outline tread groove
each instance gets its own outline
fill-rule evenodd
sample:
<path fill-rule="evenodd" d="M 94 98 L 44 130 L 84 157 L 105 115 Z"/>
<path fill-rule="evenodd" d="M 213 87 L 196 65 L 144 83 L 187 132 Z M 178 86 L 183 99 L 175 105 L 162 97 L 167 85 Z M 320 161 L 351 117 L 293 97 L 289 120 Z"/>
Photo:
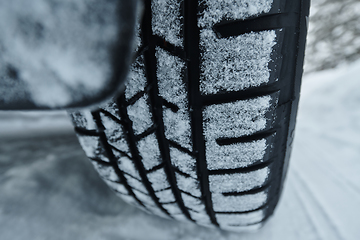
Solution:
<path fill-rule="evenodd" d="M 109 143 L 109 146 L 114 150 L 118 152 L 124 156 L 130 159 L 132 159 L 132 157 L 131 157 L 125 152 L 121 150 Z"/>
<path fill-rule="evenodd" d="M 176 105 L 170 102 L 163 98 L 162 97 L 163 104 L 164 106 L 170 109 L 175 113 L 177 113 L 179 111 L 179 107 Z"/>
<path fill-rule="evenodd" d="M 205 140 L 202 131 L 203 127 L 202 118 L 202 106 L 201 96 L 199 84 L 200 74 L 200 51 L 199 47 L 200 43 L 200 31 L 197 25 L 198 19 L 198 1 L 192 0 L 184 0 L 184 48 L 186 56 L 190 60 L 186 61 L 189 93 L 189 106 L 192 106 L 190 113 L 193 144 L 193 151 L 196 155 L 197 169 L 197 174 L 200 184 L 202 199 L 205 206 L 206 212 L 212 224 L 218 227 L 219 225 L 216 219 L 212 203 L 211 194 L 209 187 L 208 170 L 205 155 Z"/>
<path fill-rule="evenodd" d="M 278 13 L 274 14 L 267 14 L 260 16 L 243 20 L 239 20 L 229 21 L 224 22 L 214 25 L 213 29 L 218 37 L 219 38 L 225 38 L 233 36 L 237 36 L 243 34 L 253 32 L 257 32 L 261 31 L 279 29 L 289 27 L 294 27 L 295 20 L 299 17 L 299 13 Z"/>
<path fill-rule="evenodd" d="M 180 151 L 185 153 L 193 157 L 195 156 L 195 154 L 191 152 L 191 151 L 186 148 L 183 147 L 179 144 L 174 141 L 168 139 L 169 145 L 175 148 Z"/>
<path fill-rule="evenodd" d="M 135 141 L 138 141 L 147 136 L 155 132 L 157 127 L 156 124 L 154 124 L 142 133 L 138 135 L 135 135 Z"/>
<path fill-rule="evenodd" d="M 152 33 L 152 28 L 151 24 L 152 20 L 151 1 L 147 0 L 144 7 L 145 9 L 145 13 L 143 17 L 142 27 L 143 33 L 143 41 L 145 45 L 149 46 L 148 50 L 144 53 L 145 73 L 147 77 L 148 84 L 152 84 L 154 86 L 149 92 L 149 98 L 151 103 L 151 110 L 154 122 L 156 122 L 158 125 L 155 132 L 159 147 L 161 156 L 164 163 L 164 170 L 171 187 L 172 192 L 179 207 L 183 214 L 191 221 L 193 221 L 190 215 L 185 206 L 179 190 L 177 184 L 175 173 L 170 160 L 170 150 L 168 142 L 165 137 L 164 123 L 162 118 L 163 116 L 163 103 L 162 99 L 159 95 L 159 92 L 157 84 L 157 72 L 156 74 L 157 66 L 156 52 L 155 48 L 156 38 Z"/>
<path fill-rule="evenodd" d="M 225 196 L 239 196 L 255 194 L 263 191 L 269 188 L 271 183 L 269 182 L 264 185 L 260 187 L 256 187 L 252 189 L 240 192 L 229 192 L 221 193 Z"/>
<path fill-rule="evenodd" d="M 119 168 L 117 164 L 117 161 L 111 150 L 110 146 L 108 145 L 106 136 L 104 132 L 103 131 L 105 128 L 102 123 L 99 111 L 91 112 L 94 119 L 99 131 L 100 131 L 100 140 L 104 148 L 106 153 L 109 156 L 107 156 L 112 164 L 113 168 L 118 176 L 120 180 L 129 193 L 135 200 L 137 202 L 146 209 L 146 207 L 136 196 L 132 190 L 132 188 L 128 185 L 127 180 L 120 169 Z"/>
<path fill-rule="evenodd" d="M 80 135 L 86 136 L 90 136 L 99 137 L 100 135 L 100 133 L 98 131 L 94 130 L 89 130 L 84 128 L 78 127 L 74 127 L 75 132 Z"/>
<path fill-rule="evenodd" d="M 279 84 L 276 82 L 271 84 L 254 88 L 244 89 L 245 90 L 236 91 L 221 93 L 214 94 L 202 95 L 202 101 L 205 106 L 209 105 L 227 103 L 236 101 L 252 99 L 264 96 L 270 95 L 272 94 L 280 91 Z"/>
<path fill-rule="evenodd" d="M 121 125 L 124 123 L 118 118 L 109 112 L 103 109 L 98 110 L 106 116 L 110 118 L 117 123 Z"/>
<path fill-rule="evenodd" d="M 201 198 L 193 195 L 191 193 L 181 190 L 180 189 L 181 193 L 183 193 L 191 197 L 201 200 Z"/>
<path fill-rule="evenodd" d="M 164 167 L 164 163 L 162 161 L 162 163 L 148 170 L 147 171 L 148 174 L 156 171 L 163 168 Z"/>
<path fill-rule="evenodd" d="M 90 160 L 98 163 L 105 166 L 111 166 L 113 165 L 109 162 L 104 161 L 98 158 L 87 157 L 89 158 L 87 159 L 91 159 Z"/>
<path fill-rule="evenodd" d="M 157 35 L 153 35 L 153 38 L 155 42 L 155 45 L 159 46 L 159 47 L 168 52 L 174 56 L 178 57 L 184 60 L 186 60 L 186 58 L 183 49 L 180 47 L 178 47 L 170 43 L 163 38 Z"/>
<path fill-rule="evenodd" d="M 238 143 L 242 143 L 251 142 L 263 139 L 268 137 L 276 133 L 276 130 L 274 129 L 270 129 L 268 130 L 256 132 L 254 134 L 250 135 L 243 136 L 235 138 L 220 138 L 216 139 L 217 144 L 221 146 L 234 144 Z"/>
<path fill-rule="evenodd" d="M 259 170 L 264 168 L 268 166 L 272 163 L 273 163 L 274 159 L 277 158 L 276 156 L 264 162 L 257 163 L 249 166 L 240 168 L 232 169 L 223 169 L 213 170 L 209 170 L 209 174 L 212 175 L 221 175 L 230 174 L 243 173 L 247 173 Z"/>
<path fill-rule="evenodd" d="M 143 183 L 149 194 L 152 199 L 157 207 L 163 211 L 163 212 L 171 217 L 167 210 L 163 208 L 159 202 L 159 200 L 155 194 L 155 193 L 147 176 L 145 168 L 141 160 L 141 157 L 139 153 L 136 145 L 134 132 L 132 127 L 132 123 L 127 113 L 125 96 L 123 93 L 117 100 L 117 105 L 119 108 L 119 113 L 121 118 L 124 119 L 124 123 L 123 127 L 124 127 L 126 131 L 125 132 L 127 139 L 128 144 L 133 157 L 132 160 L 138 170 L 138 171 Z"/>

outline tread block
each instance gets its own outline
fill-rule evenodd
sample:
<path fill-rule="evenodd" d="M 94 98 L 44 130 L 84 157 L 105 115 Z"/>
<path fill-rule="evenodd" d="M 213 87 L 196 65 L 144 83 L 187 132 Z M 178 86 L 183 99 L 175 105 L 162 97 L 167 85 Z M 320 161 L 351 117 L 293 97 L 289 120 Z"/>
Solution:
<path fill-rule="evenodd" d="M 106 180 L 105 181 L 109 187 L 110 187 L 116 191 L 117 192 L 122 194 L 129 195 L 129 193 L 126 188 L 125 188 L 123 184 L 110 181 Z"/>
<path fill-rule="evenodd" d="M 262 206 L 266 203 L 268 195 L 266 190 L 255 194 L 251 194 L 238 196 L 224 196 L 223 194 L 219 193 L 212 193 L 212 198 L 214 211 L 219 212 L 235 212 L 250 211 L 258 208 Z"/>
<path fill-rule="evenodd" d="M 170 157 L 172 165 L 176 167 L 181 171 L 189 175 L 194 178 L 197 178 L 196 169 L 196 159 L 186 153 L 183 152 L 175 148 L 171 147 L 170 148 Z"/>
<path fill-rule="evenodd" d="M 167 180 L 167 176 L 163 168 L 156 171 L 147 174 L 147 176 L 151 184 L 154 191 L 156 191 L 170 187 L 170 185 L 168 181 Z"/>
<path fill-rule="evenodd" d="M 164 209 L 165 208 L 168 211 L 170 215 L 177 215 L 182 214 L 182 212 L 177 203 L 173 203 L 171 204 L 164 204 L 162 205 Z"/>
<path fill-rule="evenodd" d="M 118 161 L 117 161 L 119 169 L 124 172 L 128 173 L 134 177 L 138 179 L 141 179 L 139 172 L 135 166 L 132 160 L 127 157 L 123 157 L 125 156 L 118 158 Z"/>
<path fill-rule="evenodd" d="M 178 173 L 175 173 L 178 186 L 179 189 L 183 191 L 186 191 L 193 195 L 197 197 L 201 197 L 201 193 L 200 188 L 199 181 L 189 177 L 186 177 Z"/>
<path fill-rule="evenodd" d="M 110 162 L 110 161 L 106 155 L 106 154 L 103 148 L 99 137 L 95 136 L 91 136 L 79 135 L 78 133 L 78 137 L 80 144 L 82 147 L 87 157 L 101 160 L 105 162 Z"/>
<path fill-rule="evenodd" d="M 78 127 L 83 128 L 89 130 L 97 130 L 97 127 L 92 115 L 90 111 L 83 110 L 85 111 L 80 111 L 72 112 L 70 115 L 74 125 Z"/>
<path fill-rule="evenodd" d="M 239 173 L 219 175 L 210 175 L 209 177 L 210 191 L 214 193 L 237 192 L 242 192 L 250 190 L 264 185 L 268 179 L 270 172 L 270 167 L 265 168 L 261 169 L 247 173 Z"/>
<path fill-rule="evenodd" d="M 156 49 L 157 65 L 157 74 L 159 89 L 159 95 L 168 102 L 176 106 L 178 109 L 175 113 L 173 108 L 164 108 L 163 114 L 163 118 L 165 130 L 165 136 L 170 140 L 177 142 L 183 147 L 190 149 L 192 148 L 190 118 L 188 110 L 188 105 L 186 85 L 183 79 L 185 62 L 179 58 L 171 55 L 161 48 L 157 47 Z"/>
<path fill-rule="evenodd" d="M 105 166 L 94 161 L 91 161 L 91 162 L 96 170 L 99 172 L 100 176 L 106 180 L 114 181 L 116 182 L 120 182 L 120 180 L 118 176 L 112 166 Z"/>
<path fill-rule="evenodd" d="M 125 89 L 125 93 L 126 101 L 130 99 L 138 93 L 144 90 L 146 86 L 147 82 L 145 74 L 144 59 L 143 55 L 139 55 L 141 56 L 137 57 L 133 64 L 131 66 L 128 76 L 128 80 L 125 84 L 126 88 Z"/>
<path fill-rule="evenodd" d="M 200 44 L 202 48 L 201 78 L 200 87 L 202 94 L 212 94 L 222 92 L 237 91 L 270 83 L 270 70 L 268 65 L 271 61 L 271 55 L 276 44 L 276 30 L 271 30 L 244 34 L 236 37 L 222 38 L 217 38 L 213 30 L 206 29 L 201 31 L 200 38 Z"/>
<path fill-rule="evenodd" d="M 146 170 L 149 170 L 162 163 L 158 142 L 156 137 L 155 134 L 151 134 L 147 136 L 138 141 L 137 145 L 139 152 L 142 157 L 143 161 L 142 161 L 144 166 Z"/>
<path fill-rule="evenodd" d="M 210 218 L 209 217 L 204 210 L 204 212 L 196 212 L 189 210 L 189 213 L 192 219 L 196 221 L 196 223 L 205 226 L 209 226 L 214 227 L 214 226 L 211 222 Z"/>
<path fill-rule="evenodd" d="M 147 193 L 148 192 L 146 188 L 143 183 L 139 180 L 127 174 L 124 174 L 124 176 L 126 179 L 128 184 L 131 188 L 136 189 L 145 193 Z"/>
<path fill-rule="evenodd" d="M 209 170 L 236 168 L 247 166 L 263 159 L 267 151 L 270 151 L 270 146 L 267 141 L 270 137 L 254 141 L 236 143 L 228 145 L 219 145 L 217 140 L 223 138 L 236 138 L 251 135 L 260 131 L 272 128 L 274 112 L 274 100 L 277 104 L 277 93 L 273 94 L 246 100 L 241 100 L 230 103 L 225 103 L 207 106 L 203 111 L 204 123 L 204 132 L 206 144 L 206 158 Z"/>
<path fill-rule="evenodd" d="M 110 144 L 116 148 L 130 156 L 131 156 L 131 153 L 126 139 L 124 134 L 123 127 L 112 119 L 110 117 L 106 116 L 102 113 L 100 113 L 101 119 L 102 117 L 102 122 L 105 128 L 104 132 L 107 138 L 109 144 Z"/>
<path fill-rule="evenodd" d="M 135 189 L 133 189 L 133 192 L 136 197 L 146 206 L 155 206 L 155 204 L 152 198 L 148 195 Z M 146 189 L 145 192 L 147 192 Z"/>
<path fill-rule="evenodd" d="M 203 202 L 200 199 L 192 197 L 186 194 L 182 193 L 181 192 L 181 196 L 183 200 L 185 206 L 196 211 L 201 212 L 205 212 L 205 206 Z"/>
<path fill-rule="evenodd" d="M 153 125 L 152 116 L 149 106 L 148 101 L 148 95 L 146 94 L 143 96 L 137 101 L 133 104 L 127 107 L 127 110 L 129 118 L 132 122 L 133 124 L 132 126 L 135 134 L 139 135 L 145 131 Z"/>
<path fill-rule="evenodd" d="M 152 16 L 152 30 L 154 34 L 164 37 L 166 41 L 167 41 L 177 46 L 183 46 L 182 33 L 182 19 L 180 7 L 182 0 L 154 0 L 151 2 Z"/>
<path fill-rule="evenodd" d="M 160 202 L 166 202 L 164 201 L 171 202 L 177 201 L 176 200 L 173 194 L 171 189 L 166 189 L 166 190 L 155 192 L 155 194 L 158 198 Z"/>
<path fill-rule="evenodd" d="M 261 221 L 265 218 L 265 209 L 259 209 L 259 210 L 247 213 L 239 214 L 216 214 L 216 217 L 220 226 L 242 225 L 255 224 Z"/>
<path fill-rule="evenodd" d="M 220 22 L 223 20 L 232 20 L 243 19 L 258 15 L 262 13 L 266 13 L 270 11 L 273 4 L 273 0 L 253 0 L 231 1 L 206 0 L 200 2 L 208 8 L 203 13 L 198 22 L 199 27 L 204 27 L 211 28 L 215 24 Z"/>

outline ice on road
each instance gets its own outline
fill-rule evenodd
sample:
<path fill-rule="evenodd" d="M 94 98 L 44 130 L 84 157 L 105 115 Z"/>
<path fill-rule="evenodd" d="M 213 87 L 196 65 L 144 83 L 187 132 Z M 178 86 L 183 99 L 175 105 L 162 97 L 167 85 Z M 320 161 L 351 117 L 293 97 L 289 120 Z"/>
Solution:
<path fill-rule="evenodd" d="M 360 61 L 352 65 L 304 76 L 298 119 L 290 166 L 282 198 L 274 215 L 266 225 L 258 232 L 238 234 L 200 227 L 189 223 L 181 223 L 152 216 L 122 202 L 102 181 L 86 158 L 71 130 L 71 126 L 64 114 L 47 115 L 38 125 L 39 118 L 36 114 L 25 118 L 2 112 L 0 118 L 0 239 L 68 239 L 115 239 L 198 240 L 202 239 L 213 240 L 282 240 L 356 240 L 360 238 L 360 107 Z"/>

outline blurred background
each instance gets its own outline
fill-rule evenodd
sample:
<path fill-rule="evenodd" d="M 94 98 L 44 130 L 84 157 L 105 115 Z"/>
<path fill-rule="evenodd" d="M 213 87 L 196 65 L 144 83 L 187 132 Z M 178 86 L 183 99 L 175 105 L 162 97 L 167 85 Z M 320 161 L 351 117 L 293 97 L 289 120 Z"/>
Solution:
<path fill-rule="evenodd" d="M 163 219 L 149 215 L 123 202 L 105 185 L 87 160 L 75 136 L 71 123 L 65 112 L 0 112 L 0 239 L 34 239 L 100 239 L 113 240 L 118 239 L 195 240 L 199 239 L 220 240 L 264 239 L 271 240 L 287 239 L 294 240 L 360 240 L 360 74 L 360 0 L 313 0 L 312 3 L 303 82 L 292 157 L 283 195 L 274 216 L 270 220 L 260 231 L 252 233 L 231 233 Z"/>

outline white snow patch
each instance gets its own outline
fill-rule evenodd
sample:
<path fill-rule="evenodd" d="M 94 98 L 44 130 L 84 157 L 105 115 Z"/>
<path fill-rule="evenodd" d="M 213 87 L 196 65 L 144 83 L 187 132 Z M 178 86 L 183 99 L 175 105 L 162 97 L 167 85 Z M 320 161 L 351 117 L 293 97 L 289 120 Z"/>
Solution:
<path fill-rule="evenodd" d="M 103 147 L 101 145 L 99 137 L 92 136 L 88 136 L 80 135 L 78 133 L 78 138 L 79 142 L 83 149 L 86 155 L 90 158 L 98 158 L 105 162 L 110 162 L 107 156 L 105 156 Z"/>
<path fill-rule="evenodd" d="M 128 80 L 125 84 L 126 88 L 125 89 L 125 96 L 128 100 L 132 97 L 137 93 L 144 90 L 146 86 L 147 82 L 145 74 L 145 70 L 144 59 L 143 55 L 140 55 L 131 66 L 128 76 Z"/>
<path fill-rule="evenodd" d="M 126 188 L 125 188 L 123 184 L 117 183 L 111 181 L 105 180 L 105 181 L 109 187 L 115 190 L 115 192 L 118 192 L 123 194 L 128 195 L 129 193 Z"/>
<path fill-rule="evenodd" d="M 220 0 L 222 1 L 214 0 L 203 0 L 199 3 L 206 6 L 199 19 L 198 24 L 199 27 L 211 27 L 215 24 L 223 20 L 233 20 L 244 19 L 261 13 L 265 13 L 270 12 L 273 1 L 271 0 Z"/>
<path fill-rule="evenodd" d="M 118 108 L 119 110 L 119 108 L 115 102 L 111 101 L 109 102 L 108 102 L 103 106 L 102 107 L 102 108 L 110 113 L 114 116 L 120 119 L 119 116 Z"/>
<path fill-rule="evenodd" d="M 155 194 L 159 199 L 160 202 L 164 203 L 168 202 L 172 202 L 176 200 L 173 194 L 171 189 L 166 189 L 168 190 L 158 191 L 160 192 L 155 192 Z"/>
<path fill-rule="evenodd" d="M 158 165 L 162 162 L 159 149 L 158 142 L 156 138 L 155 134 L 150 134 L 150 135 L 140 140 L 137 145 L 138 145 L 138 149 L 143 161 L 142 161 L 146 170 L 149 170 Z"/>
<path fill-rule="evenodd" d="M 151 197 L 148 195 L 136 190 L 137 189 L 133 189 L 133 192 L 134 194 L 138 199 L 139 200 L 147 206 L 148 205 L 155 206 L 155 204 Z M 148 192 L 146 191 L 145 191 L 146 193 Z"/>
<path fill-rule="evenodd" d="M 205 206 L 201 200 L 183 193 L 181 193 L 181 196 L 183 200 L 185 206 L 196 211 L 200 212 L 205 211 Z"/>
<path fill-rule="evenodd" d="M 199 197 L 201 197 L 201 193 L 199 185 L 199 181 L 189 177 L 188 178 L 176 173 L 176 178 L 179 189 L 184 191 L 188 192 L 194 196 Z"/>
<path fill-rule="evenodd" d="M 151 5 L 152 11 L 152 29 L 153 33 L 160 36 L 165 38 L 165 40 L 177 46 L 182 46 L 183 43 L 181 29 L 181 21 L 182 17 L 180 13 L 180 6 L 181 0 L 153 0 Z"/>
<path fill-rule="evenodd" d="M 130 119 L 133 123 L 133 129 L 135 134 L 140 134 L 142 133 L 149 128 L 153 124 L 152 120 L 152 116 L 148 102 L 148 97 L 146 93 L 144 96 L 143 96 L 132 105 L 128 106 L 127 109 L 128 114 Z"/>
<path fill-rule="evenodd" d="M 163 168 L 153 172 L 147 174 L 148 178 L 151 183 L 152 187 L 153 187 L 154 191 L 156 191 L 170 187 L 170 186 L 167 179 L 168 179 L 166 174 Z"/>
<path fill-rule="evenodd" d="M 270 171 L 269 167 L 267 167 L 262 169 L 247 173 L 223 174 L 225 175 L 210 175 L 209 177 L 210 191 L 214 193 L 237 192 L 241 192 L 249 190 L 264 185 L 268 177 Z"/>
<path fill-rule="evenodd" d="M 256 211 L 247 213 L 239 214 L 216 214 L 216 218 L 220 226 L 233 225 L 243 225 L 254 224 L 261 221 L 265 217 L 265 213 L 264 209 L 261 209 Z"/>
<path fill-rule="evenodd" d="M 253 32 L 234 37 L 224 38 L 218 39 L 213 30 L 205 29 L 200 32 L 200 43 L 202 48 L 202 52 L 201 56 L 203 60 L 201 64 L 201 74 L 200 89 L 203 94 L 212 94 L 225 91 L 237 91 L 252 87 L 256 87 L 269 82 L 270 74 L 270 70 L 267 65 L 271 60 L 270 56 L 274 45 L 276 44 L 276 34 L 275 30 L 271 30 L 258 32 Z"/>
<path fill-rule="evenodd" d="M 128 158 L 123 156 L 124 157 L 120 157 L 117 162 L 118 164 L 119 169 L 129 174 L 138 179 L 141 179 L 140 175 L 133 162 L 133 161 Z"/>
<path fill-rule="evenodd" d="M 88 95 L 95 92 L 104 85 L 104 81 L 109 81 L 111 77 L 111 68 L 109 62 L 111 52 L 109 48 L 117 39 L 118 32 L 115 2 L 109 1 L 55 1 L 37 0 L 31 1 L 19 0 L 0 2 L 0 28 L 2 33 L 0 37 L 1 54 L 0 59 L 0 66 L 11 66 L 18 70 L 18 77 L 27 87 L 34 102 L 40 106 L 48 106 L 53 107 L 66 105 L 81 95 Z M 79 92 L 80 88 L 84 90 Z"/>
<path fill-rule="evenodd" d="M 110 166 L 105 166 L 98 163 L 94 161 L 91 161 L 92 164 L 96 170 L 97 170 L 101 177 L 105 179 L 105 180 L 116 181 L 114 182 L 119 182 L 120 180 L 114 169 Z"/>
<path fill-rule="evenodd" d="M 209 217 L 205 211 L 203 212 L 195 212 L 190 210 L 189 213 L 192 219 L 196 221 L 197 224 L 209 227 L 214 227 L 211 222 Z"/>
<path fill-rule="evenodd" d="M 143 183 L 142 184 L 141 180 L 137 179 L 126 174 L 124 174 L 125 179 L 126 177 L 127 182 L 130 187 L 146 193 L 147 193 L 147 190 Z"/>
<path fill-rule="evenodd" d="M 183 172 L 188 174 L 194 178 L 197 178 L 196 169 L 196 159 L 186 153 L 183 152 L 175 148 L 171 147 L 170 148 L 170 157 L 172 165 L 178 168 Z"/>
<path fill-rule="evenodd" d="M 213 140 L 206 142 L 206 157 L 207 161 L 208 169 L 212 170 L 223 169 L 231 169 L 248 166 L 256 162 L 262 162 L 268 145 L 266 139 L 262 139 L 256 141 L 244 143 L 240 143 L 223 146 L 220 146 Z"/>
<path fill-rule="evenodd" d="M 131 156 L 130 150 L 121 125 L 110 118 L 106 116 L 102 113 L 100 113 L 102 120 L 102 122 L 105 128 L 104 132 L 108 140 L 108 141 L 111 145 L 124 152 Z M 113 150 L 114 154 L 115 154 L 116 150 Z"/>
<path fill-rule="evenodd" d="M 243 211 L 248 211 L 253 210 L 260 207 L 266 203 L 267 199 L 267 191 L 263 191 L 255 194 L 242 195 L 238 196 L 224 196 L 223 194 L 219 193 L 212 193 L 213 208 L 215 212 L 216 211 L 223 212 L 221 211 L 229 212 L 234 211 L 232 212 Z"/>
<path fill-rule="evenodd" d="M 164 209 L 166 209 L 169 213 L 169 214 L 173 215 L 174 214 L 182 214 L 182 211 L 181 210 L 176 203 L 172 204 L 164 204 L 162 205 Z"/>
<path fill-rule="evenodd" d="M 80 111 L 72 112 L 70 115 L 75 126 L 83 128 L 90 130 L 97 130 L 97 126 L 95 122 L 91 113 L 91 111 L 87 110 L 84 110 Z"/>

